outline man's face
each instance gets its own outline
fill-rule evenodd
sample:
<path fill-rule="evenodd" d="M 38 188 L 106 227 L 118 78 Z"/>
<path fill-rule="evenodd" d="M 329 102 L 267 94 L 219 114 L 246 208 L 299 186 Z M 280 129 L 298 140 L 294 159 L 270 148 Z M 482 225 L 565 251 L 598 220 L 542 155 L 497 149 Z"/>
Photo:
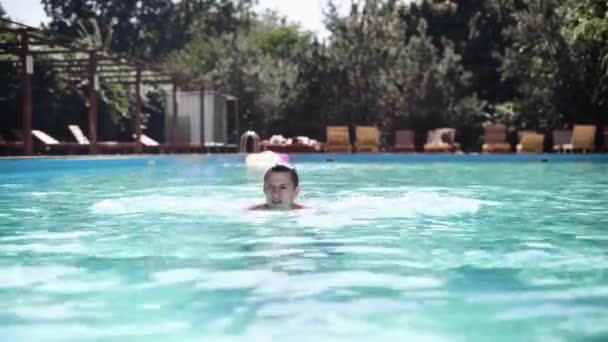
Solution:
<path fill-rule="evenodd" d="M 266 202 L 269 208 L 276 209 L 291 209 L 295 199 L 297 196 L 299 191 L 299 187 L 295 187 L 289 172 L 271 172 L 268 176 L 264 184 L 264 193 L 266 198 Z"/>

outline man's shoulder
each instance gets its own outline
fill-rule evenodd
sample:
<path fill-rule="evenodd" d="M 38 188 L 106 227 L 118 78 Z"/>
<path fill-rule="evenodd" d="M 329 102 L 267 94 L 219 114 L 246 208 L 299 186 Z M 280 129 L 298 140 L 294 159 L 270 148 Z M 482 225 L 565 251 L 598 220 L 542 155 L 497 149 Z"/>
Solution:
<path fill-rule="evenodd" d="M 270 210 L 270 209 L 267 204 L 257 204 L 259 205 L 254 205 L 246 208 L 245 210 Z M 307 209 L 309 208 L 305 206 L 300 204 L 294 203 L 292 209 L 294 210 L 303 209 Z"/>
<path fill-rule="evenodd" d="M 248 210 L 264 210 L 268 209 L 268 208 L 267 204 L 263 203 L 263 204 L 254 205 L 247 208 L 245 209 Z"/>

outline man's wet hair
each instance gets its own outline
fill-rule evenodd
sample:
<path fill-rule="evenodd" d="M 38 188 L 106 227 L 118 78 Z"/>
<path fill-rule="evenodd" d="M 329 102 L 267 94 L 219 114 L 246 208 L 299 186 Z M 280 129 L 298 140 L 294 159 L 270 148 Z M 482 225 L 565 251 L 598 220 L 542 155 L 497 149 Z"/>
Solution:
<path fill-rule="evenodd" d="M 294 167 L 286 164 L 276 164 L 267 170 L 264 176 L 264 182 L 266 182 L 270 174 L 274 172 L 285 172 L 289 173 L 295 188 L 299 186 L 299 177 Z"/>

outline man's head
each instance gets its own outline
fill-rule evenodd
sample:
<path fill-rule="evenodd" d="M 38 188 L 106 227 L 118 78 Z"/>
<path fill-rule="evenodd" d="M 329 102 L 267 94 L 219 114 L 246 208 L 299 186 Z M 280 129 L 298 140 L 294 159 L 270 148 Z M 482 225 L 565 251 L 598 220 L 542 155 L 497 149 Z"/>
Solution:
<path fill-rule="evenodd" d="M 289 165 L 281 164 L 277 164 L 269 169 L 265 174 L 264 179 L 264 191 L 267 206 L 274 209 L 292 209 L 295 199 L 299 193 L 299 178 L 295 169 Z"/>

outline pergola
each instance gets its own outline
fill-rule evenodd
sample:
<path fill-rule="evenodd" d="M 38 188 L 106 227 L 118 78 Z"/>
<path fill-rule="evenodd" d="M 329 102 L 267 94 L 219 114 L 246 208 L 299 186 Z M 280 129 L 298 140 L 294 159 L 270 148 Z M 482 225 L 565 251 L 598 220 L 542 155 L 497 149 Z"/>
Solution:
<path fill-rule="evenodd" d="M 187 84 L 204 89 L 204 81 L 189 79 L 175 73 L 169 72 L 158 66 L 132 59 L 127 59 L 75 41 L 70 38 L 5 19 L 0 19 L 0 34 L 11 34 L 15 37 L 14 41 L 0 41 L 0 61 L 14 63 L 19 67 L 22 99 L 23 141 L 23 155 L 32 155 L 34 151 L 32 132 L 32 83 L 31 78 L 34 72 L 34 64 L 48 65 L 61 77 L 68 80 L 87 80 L 89 85 L 88 100 L 88 127 L 89 153 L 96 154 L 98 150 L 97 127 L 98 105 L 97 100 L 100 82 L 135 85 L 135 128 L 134 153 L 142 153 L 142 101 L 140 93 L 142 84 L 172 84 L 172 97 L 171 142 L 169 147 L 173 152 L 178 149 L 177 132 L 178 102 L 177 98 L 178 86 Z"/>

